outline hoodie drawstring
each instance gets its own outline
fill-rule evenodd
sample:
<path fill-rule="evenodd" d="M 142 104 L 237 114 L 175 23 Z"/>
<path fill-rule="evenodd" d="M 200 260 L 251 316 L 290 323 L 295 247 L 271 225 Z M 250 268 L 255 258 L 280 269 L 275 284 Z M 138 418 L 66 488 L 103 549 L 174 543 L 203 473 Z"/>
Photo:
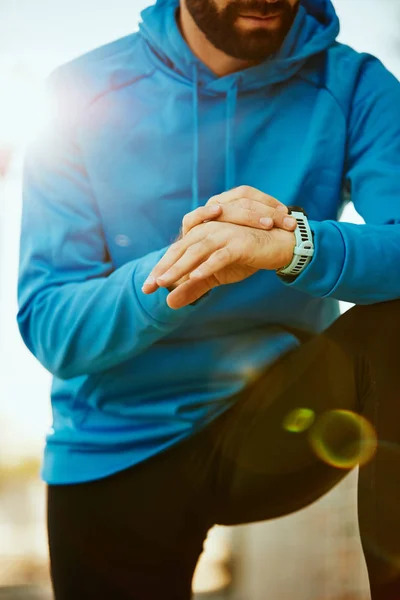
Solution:
<path fill-rule="evenodd" d="M 196 64 L 193 64 L 193 78 L 194 82 L 193 89 L 193 148 L 192 181 L 192 210 L 196 209 L 199 205 L 199 184 L 198 180 L 199 158 L 199 125 L 198 92 L 198 72 Z"/>
<path fill-rule="evenodd" d="M 234 83 L 228 91 L 226 95 L 226 127 L 225 150 L 225 191 L 227 191 L 233 187 L 235 179 L 235 160 L 234 143 L 232 134 L 233 128 L 233 123 L 236 110 L 237 92 L 237 80 L 235 79 Z"/>
<path fill-rule="evenodd" d="M 225 147 L 225 192 L 233 187 L 235 180 L 235 158 L 234 145 L 232 133 L 233 129 L 233 122 L 236 110 L 238 83 L 236 79 L 226 94 L 226 124 Z M 199 166 L 199 105 L 198 92 L 199 86 L 197 65 L 193 63 L 193 95 L 192 99 L 193 111 L 193 147 L 192 170 L 192 210 L 195 210 L 199 205 L 199 180 L 198 176 Z"/>

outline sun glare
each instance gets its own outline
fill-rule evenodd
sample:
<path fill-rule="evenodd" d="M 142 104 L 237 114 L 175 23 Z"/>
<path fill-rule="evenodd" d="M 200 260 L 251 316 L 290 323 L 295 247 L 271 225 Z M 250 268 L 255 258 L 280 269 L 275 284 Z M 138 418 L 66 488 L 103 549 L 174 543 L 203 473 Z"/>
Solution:
<path fill-rule="evenodd" d="M 24 146 L 37 136 L 40 130 L 44 128 L 49 116 L 50 105 L 46 98 L 44 81 L 22 68 L 15 68 L 0 72 L 0 146 L 10 146 L 14 148 Z"/>

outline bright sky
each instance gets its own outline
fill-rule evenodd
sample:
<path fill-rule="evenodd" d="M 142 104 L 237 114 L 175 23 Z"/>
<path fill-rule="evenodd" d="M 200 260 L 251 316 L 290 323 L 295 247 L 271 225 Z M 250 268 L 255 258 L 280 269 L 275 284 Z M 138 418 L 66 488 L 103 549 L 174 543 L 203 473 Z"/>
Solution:
<path fill-rule="evenodd" d="M 41 78 L 57 65 L 92 48 L 124 35 L 136 29 L 140 9 L 147 4 L 144 0 L 83 0 L 0 0 L 0 135 L 20 140 L 38 120 Z M 5 185 L 0 182 L 0 417 L 2 453 L 6 444 L 17 453 L 25 453 L 41 446 L 45 430 L 49 422 L 49 376 L 23 346 L 15 324 L 16 302 L 15 298 L 21 192 L 18 168 L 12 179 Z M 335 5 L 342 22 L 341 40 L 359 50 L 367 51 L 380 57 L 386 65 L 400 77 L 400 39 L 398 33 L 400 18 L 400 4 L 395 0 L 335 0 Z M 30 76 L 11 79 L 11 70 L 16 64 Z M 23 107 L 25 97 L 30 98 L 30 109 L 23 118 L 17 107 Z M 347 213 L 346 221 L 353 216 Z"/>

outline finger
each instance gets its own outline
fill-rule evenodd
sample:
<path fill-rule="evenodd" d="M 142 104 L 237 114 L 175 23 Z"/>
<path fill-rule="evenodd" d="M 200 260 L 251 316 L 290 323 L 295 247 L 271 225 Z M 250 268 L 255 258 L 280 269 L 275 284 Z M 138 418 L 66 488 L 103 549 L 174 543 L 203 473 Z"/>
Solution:
<path fill-rule="evenodd" d="M 157 284 L 161 287 L 167 287 L 190 273 L 209 257 L 211 253 L 218 249 L 218 243 L 215 238 L 213 239 L 207 237 L 189 246 L 185 252 L 169 269 L 156 279 Z"/>
<path fill-rule="evenodd" d="M 151 281 L 152 280 L 148 278 L 141 288 L 143 293 L 147 294 L 151 294 L 155 292 L 159 287 L 155 282 L 155 280 L 153 284 Z"/>
<path fill-rule="evenodd" d="M 185 236 L 191 229 L 197 225 L 202 223 L 207 220 L 211 220 L 216 218 L 222 212 L 222 208 L 219 204 L 215 204 L 206 205 L 198 208 L 186 214 L 183 219 L 182 224 L 182 232 Z"/>
<path fill-rule="evenodd" d="M 193 303 L 202 297 L 214 287 L 218 285 L 217 279 L 211 277 L 207 279 L 198 281 L 191 281 L 189 280 L 183 283 L 173 290 L 167 297 L 167 303 L 170 308 L 174 309 L 178 309 Z"/>
<path fill-rule="evenodd" d="M 213 204 L 217 203 L 224 204 L 243 198 L 247 198 L 251 200 L 254 200 L 275 208 L 280 205 L 285 206 L 285 205 L 275 198 L 251 186 L 243 185 L 232 189 L 212 197 L 208 201 L 208 203 Z"/>
<path fill-rule="evenodd" d="M 242 225 L 247 225 L 254 228 L 267 229 L 271 229 L 275 227 L 289 231 L 293 231 L 297 227 L 297 222 L 295 218 L 288 215 L 288 207 L 282 204 L 274 208 L 266 205 L 258 201 L 250 200 L 246 198 L 242 198 L 234 201 L 223 206 L 223 213 L 217 220 L 230 222 Z M 241 214 L 237 208 L 239 205 L 242 209 Z"/>
<path fill-rule="evenodd" d="M 227 222 L 243 226 L 261 229 L 272 229 L 274 225 L 273 215 L 276 210 L 259 202 L 254 201 L 244 198 L 240 199 L 224 205 L 221 213 L 216 220 L 223 222 Z"/>
<path fill-rule="evenodd" d="M 200 264 L 195 270 L 190 273 L 190 280 L 198 280 L 207 278 L 215 274 L 222 269 L 232 264 L 238 260 L 239 254 L 232 245 L 228 245 L 217 250 L 205 261 Z"/>
<path fill-rule="evenodd" d="M 172 244 L 162 258 L 152 270 L 143 285 L 142 290 L 145 293 L 149 294 L 154 292 L 159 287 L 157 283 L 157 278 L 167 271 L 184 254 L 188 245 L 188 240 L 182 239 Z"/>
<path fill-rule="evenodd" d="M 274 226 L 278 228 L 290 231 L 294 231 L 297 226 L 297 221 L 293 216 L 289 216 L 287 207 L 281 208 L 283 207 L 277 207 L 273 212 L 272 218 L 274 223 Z"/>
<path fill-rule="evenodd" d="M 223 205 L 221 214 L 215 220 L 222 222 L 227 222 L 239 225 L 260 229 L 269 230 L 275 227 L 292 231 L 294 230 L 297 224 L 296 220 L 292 217 L 287 216 L 288 210 L 286 206 L 282 205 L 276 208 L 273 208 L 260 202 L 245 198 L 241 198 Z"/>

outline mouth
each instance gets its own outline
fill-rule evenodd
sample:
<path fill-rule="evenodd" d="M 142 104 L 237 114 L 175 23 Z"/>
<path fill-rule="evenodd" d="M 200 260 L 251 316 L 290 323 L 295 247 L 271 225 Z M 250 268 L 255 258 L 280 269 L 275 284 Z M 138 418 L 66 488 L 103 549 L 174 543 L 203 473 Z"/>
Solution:
<path fill-rule="evenodd" d="M 258 13 L 252 13 L 240 14 L 240 16 L 252 18 L 259 18 L 261 19 L 274 18 L 281 15 L 280 14 L 279 12 L 277 13 L 275 13 L 267 15 L 261 15 Z"/>
<path fill-rule="evenodd" d="M 277 13 L 264 16 L 254 13 L 249 13 L 245 14 L 240 14 L 238 18 L 245 20 L 247 23 L 262 26 L 264 25 L 267 26 L 274 23 L 280 19 L 282 13 Z"/>

